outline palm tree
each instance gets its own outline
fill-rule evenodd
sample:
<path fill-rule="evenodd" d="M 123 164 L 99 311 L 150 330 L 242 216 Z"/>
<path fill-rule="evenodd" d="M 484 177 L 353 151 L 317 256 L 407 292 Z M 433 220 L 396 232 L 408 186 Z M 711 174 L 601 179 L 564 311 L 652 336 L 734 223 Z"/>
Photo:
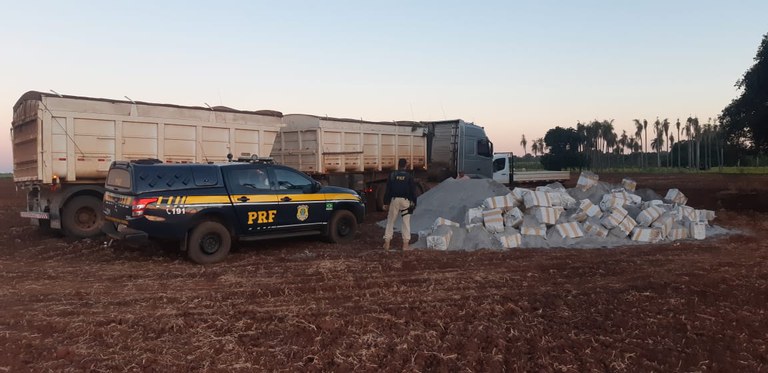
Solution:
<path fill-rule="evenodd" d="M 677 129 L 678 134 L 677 138 L 678 142 L 679 142 L 681 138 L 680 133 L 680 128 L 681 126 L 680 119 L 678 118 L 675 125 Z M 678 168 L 682 167 L 681 166 L 680 151 L 681 150 L 679 144 L 678 147 Z"/>
<path fill-rule="evenodd" d="M 636 128 L 635 137 L 640 139 L 641 142 L 642 140 L 643 124 L 637 119 L 633 119 Z M 642 154 L 640 165 L 640 167 L 644 167 L 644 154 Z M 641 147 L 643 151 L 644 151 L 644 147 Z"/>
<path fill-rule="evenodd" d="M 539 144 L 538 145 L 539 151 L 541 155 L 544 155 L 545 153 L 545 143 L 543 138 L 540 138 L 535 141 Z"/>
<path fill-rule="evenodd" d="M 675 140 L 674 134 L 673 134 L 668 137 L 668 149 L 672 149 L 673 151 L 673 147 L 676 139 Z M 671 159 L 671 150 L 668 155 L 668 159 Z M 672 161 L 668 162 L 670 167 L 672 166 Z"/>
<path fill-rule="evenodd" d="M 532 152 L 534 157 L 536 157 L 538 153 L 539 149 L 538 147 L 538 143 L 535 141 L 534 141 L 531 146 Z"/>
<path fill-rule="evenodd" d="M 669 147 L 670 146 L 669 139 L 669 129 L 670 125 L 669 121 L 666 117 L 662 122 L 662 127 L 664 134 L 665 137 L 667 141 L 667 165 L 668 167 L 672 164 L 670 164 Z"/>
<path fill-rule="evenodd" d="M 618 143 L 621 148 L 621 156 L 622 168 L 624 168 L 624 154 L 626 149 L 629 144 L 629 138 L 627 134 L 626 130 L 622 130 L 622 134 L 619 138 Z"/>
<path fill-rule="evenodd" d="M 648 124 L 647 120 L 644 119 L 643 122 L 643 130 L 645 137 L 644 148 L 646 152 L 647 150 L 648 142 L 647 138 L 648 133 L 647 128 Z M 647 167 L 647 162 L 645 166 Z M 645 157 L 644 155 L 644 159 L 645 161 Z"/>
<path fill-rule="evenodd" d="M 579 121 L 576 126 L 576 130 L 580 138 L 579 148 L 579 152 L 584 152 L 586 151 L 587 139 L 587 126 Z"/>
<path fill-rule="evenodd" d="M 600 123 L 599 132 L 599 137 L 602 142 L 603 147 L 602 151 L 605 153 L 608 160 L 607 166 L 610 167 L 610 150 L 615 144 L 616 140 L 616 136 L 613 125 L 613 120 L 608 121 L 604 120 Z"/>
<path fill-rule="evenodd" d="M 527 152 L 527 141 L 525 136 L 523 133 L 520 144 L 523 148 L 524 150 L 523 157 Z"/>
<path fill-rule="evenodd" d="M 693 134 L 692 125 L 693 118 L 689 117 L 686 119 L 685 132 L 687 139 L 688 161 L 687 166 L 688 168 L 692 167 L 693 163 L 693 157 L 692 138 Z"/>
<path fill-rule="evenodd" d="M 662 124 L 657 117 L 656 121 L 654 123 L 654 139 L 651 144 L 652 148 L 656 150 L 657 154 L 657 167 L 659 168 L 661 167 L 660 152 L 663 145 L 663 131 Z"/>
<path fill-rule="evenodd" d="M 701 126 L 697 117 L 694 117 L 691 122 L 692 126 L 694 140 L 696 143 L 695 162 L 695 166 L 698 170 L 701 166 L 701 145 L 700 147 L 701 140 L 702 130 Z"/>

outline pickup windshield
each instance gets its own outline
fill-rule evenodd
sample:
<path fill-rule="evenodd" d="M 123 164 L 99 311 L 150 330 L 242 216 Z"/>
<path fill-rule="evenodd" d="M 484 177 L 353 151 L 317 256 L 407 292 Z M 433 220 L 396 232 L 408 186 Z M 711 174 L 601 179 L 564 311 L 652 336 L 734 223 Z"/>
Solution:
<path fill-rule="evenodd" d="M 126 169 L 118 168 L 112 168 L 109 172 L 107 177 L 106 184 L 108 187 L 112 187 L 117 189 L 121 189 L 130 190 L 131 186 L 131 176 L 130 172 Z"/>

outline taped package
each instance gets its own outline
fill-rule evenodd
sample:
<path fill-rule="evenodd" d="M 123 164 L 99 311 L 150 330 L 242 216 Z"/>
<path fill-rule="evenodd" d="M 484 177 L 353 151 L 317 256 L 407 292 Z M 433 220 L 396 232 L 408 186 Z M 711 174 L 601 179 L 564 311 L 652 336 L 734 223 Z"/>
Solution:
<path fill-rule="evenodd" d="M 625 193 L 618 193 L 614 192 L 614 193 L 605 194 L 602 199 L 599 205 L 603 211 L 607 211 L 615 207 L 622 207 L 629 203 L 629 199 L 628 195 L 624 192 Z"/>
<path fill-rule="evenodd" d="M 560 206 L 561 206 L 566 209 L 571 209 L 579 205 L 579 202 L 574 198 L 570 196 L 567 192 L 563 192 L 557 191 L 558 192 L 553 192 L 560 196 Z"/>
<path fill-rule="evenodd" d="M 524 199 L 524 203 L 526 208 L 539 207 L 551 207 L 552 205 L 551 201 L 549 197 L 549 193 L 545 192 L 533 191 L 528 192 L 530 193 L 525 194 Z"/>
<path fill-rule="evenodd" d="M 599 176 L 591 172 L 587 171 L 582 171 L 577 182 L 577 187 L 585 191 L 589 189 L 593 186 L 597 184 L 599 180 Z"/>
<path fill-rule="evenodd" d="M 711 222 L 715 217 L 715 212 L 711 210 L 706 210 L 703 209 L 699 210 L 695 210 L 696 216 L 696 220 L 700 222 Z"/>
<path fill-rule="evenodd" d="M 569 216 L 568 215 L 567 221 L 573 221 L 577 222 L 582 223 L 588 219 L 590 217 L 583 211 L 579 210 L 574 213 Z"/>
<path fill-rule="evenodd" d="M 601 219 L 601 224 L 609 229 L 617 227 L 624 219 L 629 214 L 624 208 L 616 206 L 610 210 L 610 213 Z"/>
<path fill-rule="evenodd" d="M 668 233 L 667 236 L 668 239 L 673 241 L 677 240 L 686 239 L 689 237 L 689 229 L 679 224 L 673 224 Z"/>
<path fill-rule="evenodd" d="M 490 209 L 483 211 L 483 221 L 486 228 L 489 232 L 494 233 L 502 232 L 504 229 L 504 222 L 501 209 Z"/>
<path fill-rule="evenodd" d="M 515 187 L 512 191 L 512 195 L 515 200 L 520 204 L 522 204 L 524 200 L 525 195 L 530 192 L 531 192 L 531 190 L 526 188 Z"/>
<path fill-rule="evenodd" d="M 637 183 L 633 180 L 628 178 L 623 178 L 621 183 L 622 187 L 628 191 L 635 191 Z"/>
<path fill-rule="evenodd" d="M 631 240 L 641 242 L 657 242 L 663 239 L 661 229 L 659 228 L 635 227 L 632 231 Z"/>
<path fill-rule="evenodd" d="M 545 224 L 550 225 L 556 224 L 559 217 L 562 212 L 562 208 L 550 207 L 536 207 L 531 209 L 531 211 L 538 221 Z"/>
<path fill-rule="evenodd" d="M 490 197 L 484 200 L 483 206 L 489 209 L 499 208 L 505 211 L 517 206 L 519 204 L 512 193 L 506 194 L 508 195 L 500 196 Z"/>
<path fill-rule="evenodd" d="M 682 205 L 678 205 L 675 209 L 676 220 L 685 222 L 690 221 L 698 221 L 698 217 L 695 210 L 691 207 Z"/>
<path fill-rule="evenodd" d="M 546 238 L 547 229 L 545 224 L 541 224 L 535 221 L 530 217 L 526 217 L 523 222 L 520 229 L 520 233 L 523 235 L 536 236 L 540 236 Z"/>
<path fill-rule="evenodd" d="M 483 223 L 483 207 L 478 207 L 474 208 L 468 208 L 465 218 L 465 225 L 468 226 L 472 224 Z"/>
<path fill-rule="evenodd" d="M 575 222 L 569 222 L 567 223 L 563 223 L 555 225 L 555 228 L 562 238 L 579 238 L 584 236 L 584 232 L 583 232 L 579 223 Z"/>
<path fill-rule="evenodd" d="M 519 208 L 515 207 L 508 211 L 503 214 L 504 222 L 505 227 L 518 227 L 523 221 L 523 213 Z"/>
<path fill-rule="evenodd" d="M 441 225 L 434 229 L 431 235 L 427 236 L 427 247 L 431 249 L 442 250 L 444 251 L 448 249 L 453 232 L 449 226 L 445 225 Z"/>
<path fill-rule="evenodd" d="M 675 203 L 681 205 L 685 205 L 687 202 L 687 198 L 682 192 L 675 188 L 671 188 L 673 189 L 669 189 L 665 197 L 664 196 L 664 200 L 670 203 Z"/>
<path fill-rule="evenodd" d="M 666 212 L 653 222 L 651 226 L 652 227 L 661 229 L 662 233 L 662 238 L 667 238 L 674 223 L 674 219 L 671 213 Z"/>
<path fill-rule="evenodd" d="M 608 229 L 604 228 L 599 222 L 594 219 L 590 219 L 585 221 L 583 225 L 584 231 L 586 235 L 594 237 L 599 237 L 603 238 L 607 237 L 608 233 Z"/>
<path fill-rule="evenodd" d="M 651 201 L 647 201 L 642 204 L 642 208 L 645 209 L 652 206 L 663 206 L 665 203 L 663 201 L 659 200 L 649 200 Z"/>
<path fill-rule="evenodd" d="M 546 192 L 548 196 L 548 199 L 550 203 L 550 206 L 562 206 L 563 203 L 561 194 L 556 192 Z"/>
<path fill-rule="evenodd" d="M 704 222 L 693 221 L 688 223 L 689 225 L 689 236 L 697 240 L 702 240 L 706 238 L 706 228 L 707 224 Z"/>
<path fill-rule="evenodd" d="M 602 216 L 602 212 L 598 206 L 594 204 L 588 199 L 584 199 L 580 201 L 580 209 L 588 215 L 586 216 L 599 218 Z"/>
<path fill-rule="evenodd" d="M 496 239 L 500 242 L 502 247 L 507 249 L 520 247 L 522 240 L 522 236 L 517 230 L 513 229 L 506 229 L 504 232 L 498 233 L 494 235 Z"/>
<path fill-rule="evenodd" d="M 446 225 L 451 226 L 460 227 L 460 224 L 452 221 L 451 220 L 440 217 L 438 217 L 435 221 L 432 226 L 433 230 L 442 225 Z"/>
<path fill-rule="evenodd" d="M 626 216 L 619 224 L 616 228 L 624 232 L 624 236 L 625 238 L 628 234 L 629 236 L 633 230 L 637 225 L 637 223 L 632 217 L 628 216 Z"/>
<path fill-rule="evenodd" d="M 644 227 L 649 227 L 657 219 L 664 213 L 664 209 L 658 206 L 650 206 L 638 214 L 637 221 L 638 224 Z"/>

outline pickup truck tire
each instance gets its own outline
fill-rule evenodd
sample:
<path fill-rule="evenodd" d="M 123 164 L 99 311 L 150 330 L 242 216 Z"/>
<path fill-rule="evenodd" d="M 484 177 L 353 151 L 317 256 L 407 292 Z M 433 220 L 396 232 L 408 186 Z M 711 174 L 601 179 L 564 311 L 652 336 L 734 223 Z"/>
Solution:
<path fill-rule="evenodd" d="M 73 198 L 64 205 L 61 217 L 61 222 L 63 231 L 66 236 L 78 238 L 87 238 L 96 236 L 102 234 L 101 228 L 104 221 L 103 215 L 101 212 L 101 200 L 94 196 L 82 195 Z"/>
<path fill-rule="evenodd" d="M 332 216 L 328 226 L 328 232 L 325 239 L 332 243 L 339 243 L 351 239 L 357 230 L 357 221 L 353 213 L 347 210 L 337 210 Z"/>
<path fill-rule="evenodd" d="M 190 233 L 187 249 L 187 254 L 190 259 L 196 263 L 201 264 L 210 264 L 222 261 L 228 254 L 230 250 L 232 242 L 232 238 L 228 229 L 218 222 L 214 221 L 204 221 L 196 226 Z"/>

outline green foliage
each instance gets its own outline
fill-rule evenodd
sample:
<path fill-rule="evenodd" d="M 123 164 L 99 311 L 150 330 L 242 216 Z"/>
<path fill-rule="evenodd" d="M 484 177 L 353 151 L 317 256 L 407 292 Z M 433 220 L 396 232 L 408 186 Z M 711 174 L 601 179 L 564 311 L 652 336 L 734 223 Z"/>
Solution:
<path fill-rule="evenodd" d="M 735 86 L 742 91 L 742 95 L 733 100 L 723 111 L 720 119 L 725 132 L 727 142 L 731 144 L 739 144 L 746 148 L 753 148 L 759 151 L 768 151 L 768 34 L 765 34 L 754 59 L 754 65 L 747 70 Z"/>
<path fill-rule="evenodd" d="M 563 128 L 558 126 L 548 131 L 544 137 L 544 141 L 550 152 L 541 156 L 541 162 L 545 170 L 559 170 L 577 168 L 581 168 L 584 162 L 584 158 L 579 151 L 579 146 L 582 142 L 582 138 L 576 130 L 572 128 Z"/>
<path fill-rule="evenodd" d="M 0 173 L 0 179 L 3 178 L 11 178 L 13 176 L 12 173 Z"/>

